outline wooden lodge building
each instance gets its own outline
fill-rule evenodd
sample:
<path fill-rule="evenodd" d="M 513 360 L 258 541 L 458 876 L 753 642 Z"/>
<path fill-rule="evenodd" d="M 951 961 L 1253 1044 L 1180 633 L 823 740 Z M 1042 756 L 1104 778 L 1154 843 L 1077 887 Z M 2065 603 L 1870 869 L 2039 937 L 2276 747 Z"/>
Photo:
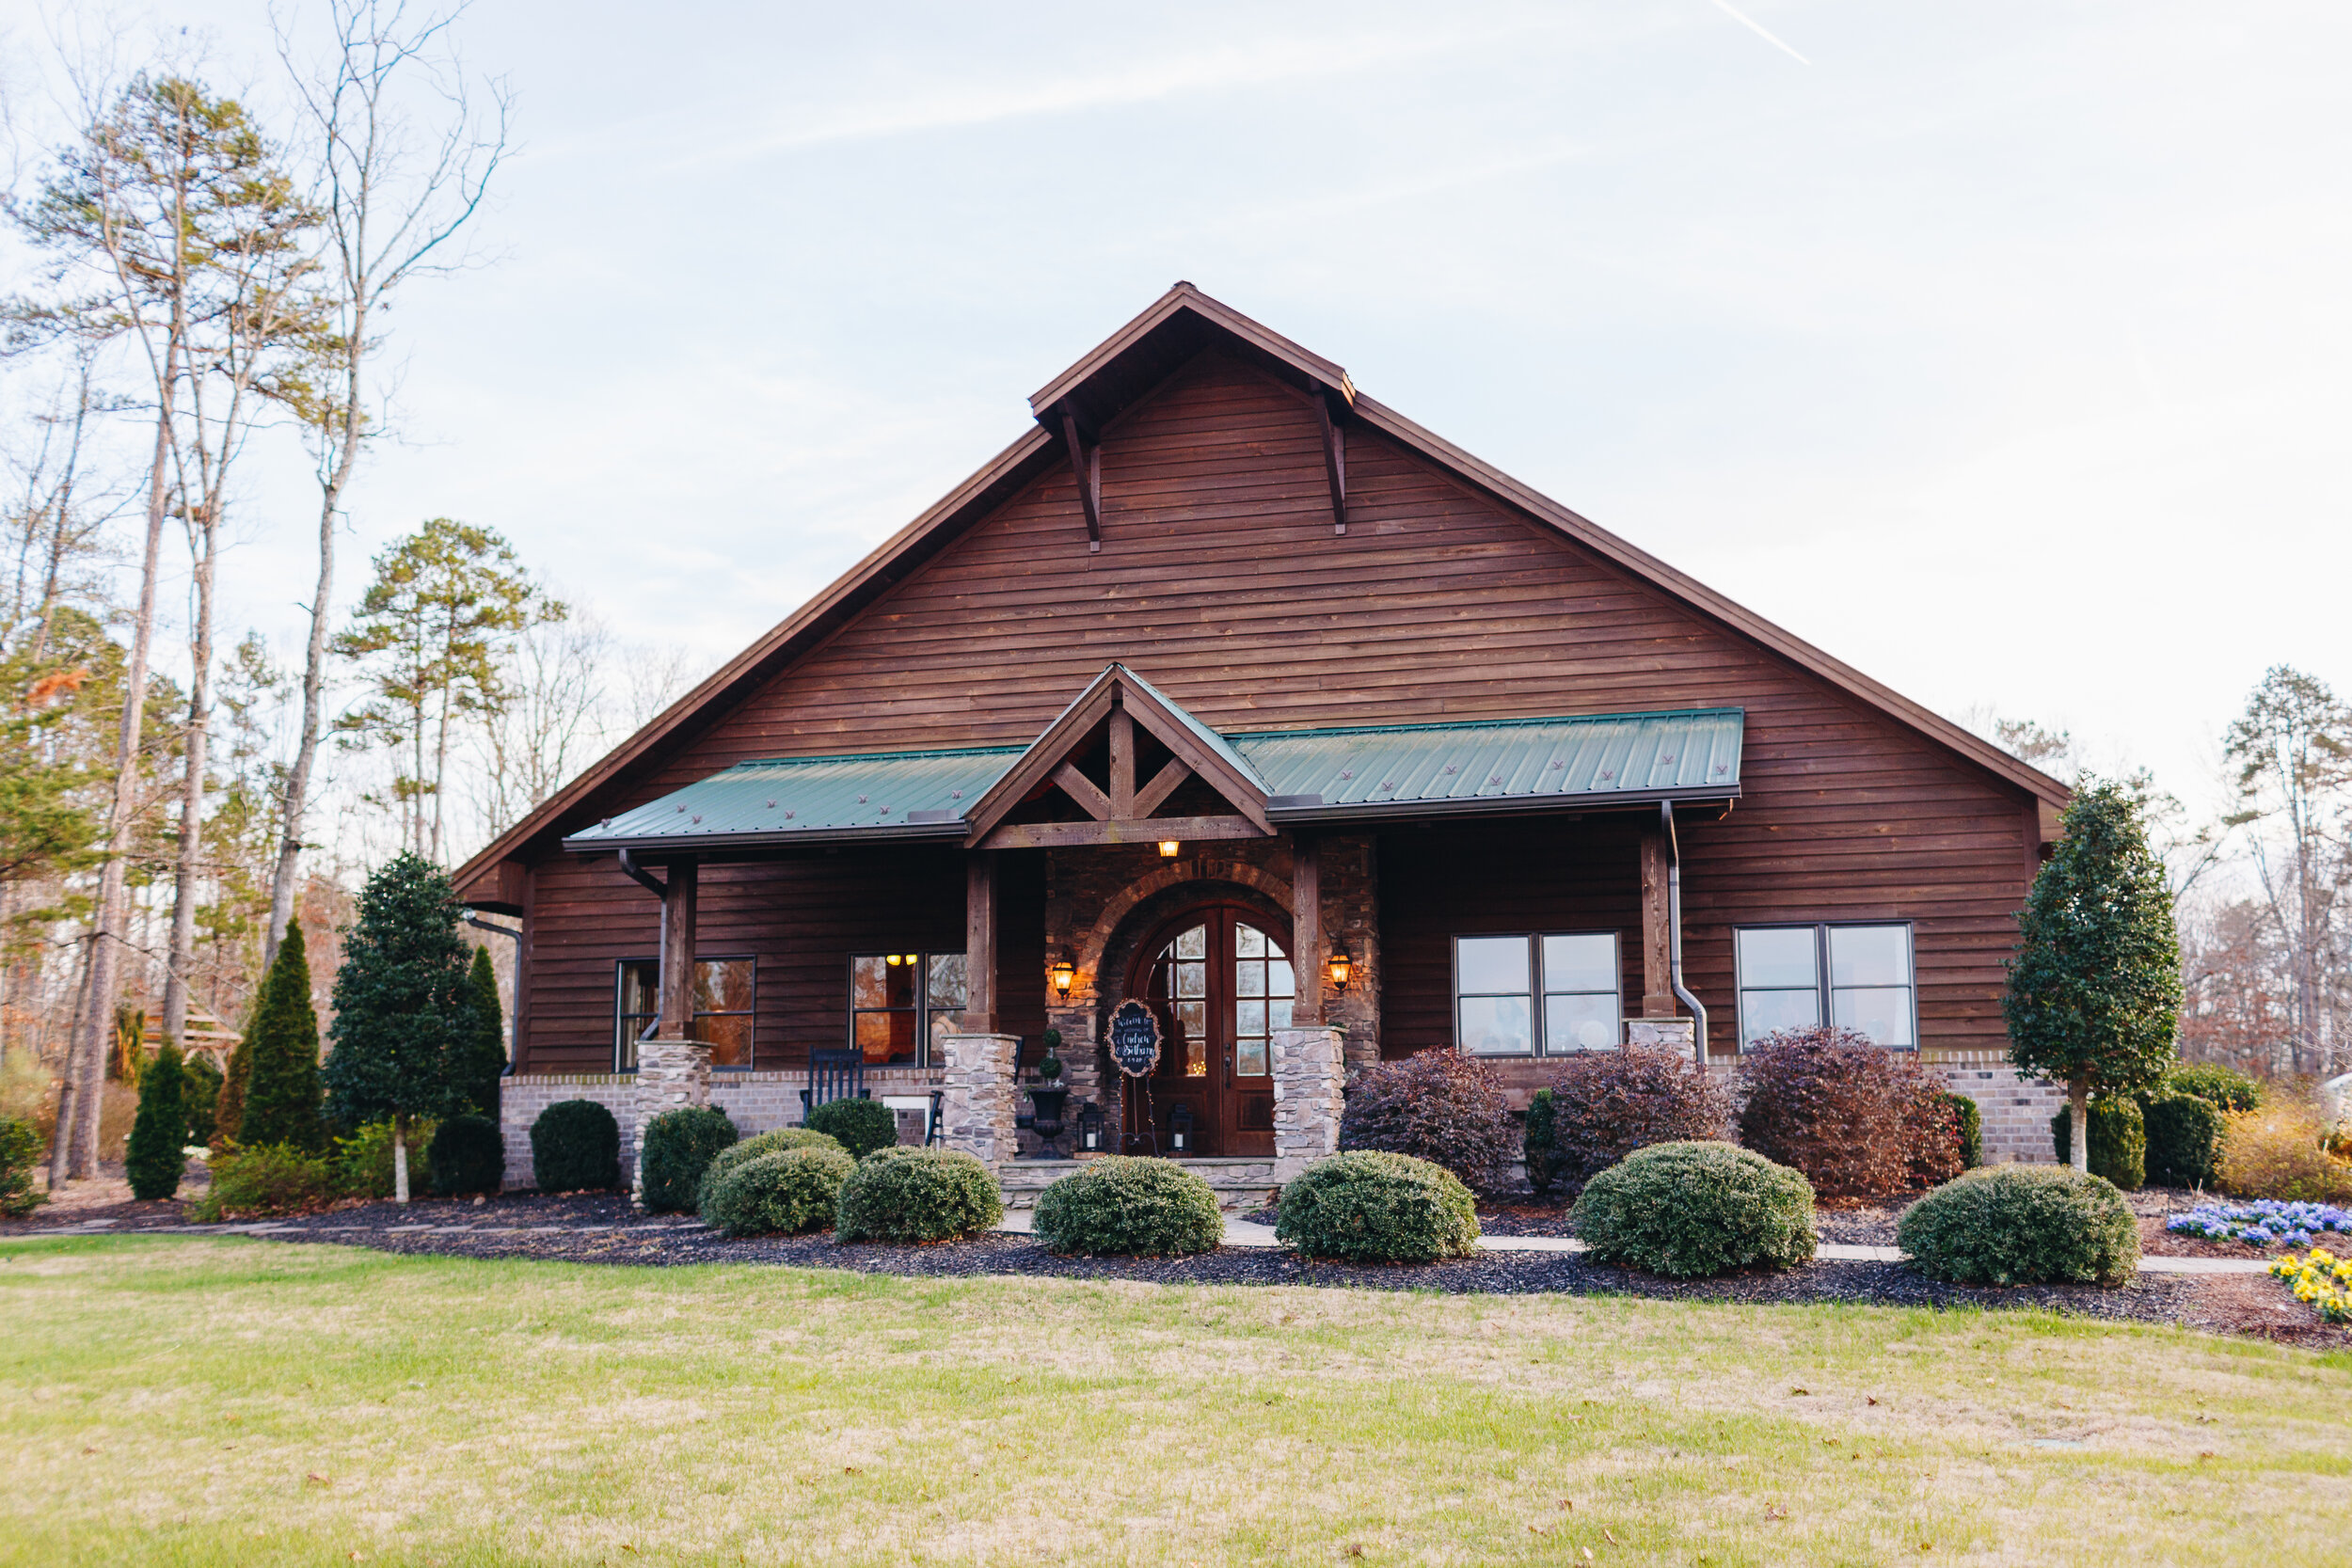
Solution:
<path fill-rule="evenodd" d="M 1055 1029 L 1074 1097 L 1126 1129 L 1263 1180 L 1330 1149 L 1346 1074 L 1387 1057 L 1457 1049 L 1494 1062 L 1522 1101 L 1564 1056 L 1645 1034 L 1733 1066 L 1744 1041 L 1790 1023 L 1846 1022 L 1938 1065 L 1983 1111 L 1988 1158 L 2045 1158 L 2056 1091 L 2021 1084 L 2006 1064 L 2002 995 L 2016 911 L 2055 829 L 2062 784 L 1538 494 L 1356 389 L 1344 370 L 1181 283 L 1030 399 L 1036 423 L 968 480 L 459 870 L 467 903 L 520 921 L 514 1070 L 504 1098 L 511 1171 L 527 1181 L 529 1122 L 557 1099 L 601 1098 L 623 1122 L 707 1099 L 749 1132 L 797 1120 L 814 1053 L 856 1052 L 867 1093 L 918 1109 L 936 1092 L 944 1139 L 1000 1164 L 1037 1147 L 1022 1090 Z M 1130 997 L 1149 1006 L 1165 1036 L 1157 1069 L 1130 1084 L 1102 1048 L 1111 1010 Z"/>

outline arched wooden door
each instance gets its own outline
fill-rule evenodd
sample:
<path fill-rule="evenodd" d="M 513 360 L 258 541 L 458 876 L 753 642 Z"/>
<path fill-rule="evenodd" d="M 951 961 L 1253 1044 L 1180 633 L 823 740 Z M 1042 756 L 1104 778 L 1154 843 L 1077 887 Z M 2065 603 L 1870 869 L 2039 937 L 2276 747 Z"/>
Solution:
<path fill-rule="evenodd" d="M 1287 951 L 1288 932 L 1245 906 L 1222 903 L 1199 907 L 1162 926 L 1139 951 L 1126 994 L 1145 1001 L 1158 1016 L 1166 1037 L 1160 1064 L 1150 1082 L 1151 1116 L 1166 1154 L 1171 1109 L 1186 1105 L 1194 1115 L 1195 1152 L 1205 1155 L 1269 1156 L 1274 1152 L 1272 1034 L 1291 1024 L 1296 979 Z M 1142 1111 L 1141 1095 L 1131 1095 L 1131 1115 Z"/>

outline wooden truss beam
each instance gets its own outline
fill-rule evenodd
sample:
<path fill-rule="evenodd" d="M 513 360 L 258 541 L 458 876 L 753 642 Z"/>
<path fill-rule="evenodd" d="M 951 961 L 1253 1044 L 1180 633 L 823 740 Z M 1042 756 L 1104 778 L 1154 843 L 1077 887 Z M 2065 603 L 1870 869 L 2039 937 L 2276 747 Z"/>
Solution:
<path fill-rule="evenodd" d="M 1245 839 L 1269 836 L 1266 831 L 1241 816 L 998 825 L 980 842 L 983 848 L 1038 848 L 1102 845 L 1144 844 L 1166 840 L 1191 841 Z"/>
<path fill-rule="evenodd" d="M 1099 821 L 1111 819 L 1115 815 L 1112 799 L 1106 795 L 1072 763 L 1063 761 L 1052 774 L 1053 782 L 1081 806 L 1090 816 Z"/>
<path fill-rule="evenodd" d="M 1333 403 L 1336 393 L 1318 384 L 1313 392 L 1324 454 L 1335 535 L 1344 535 L 1347 531 L 1345 457 L 1345 433 L 1335 417 Z"/>
<path fill-rule="evenodd" d="M 1089 443 L 1082 440 L 1074 416 L 1066 405 L 1061 412 L 1061 425 L 1088 530 L 1089 553 L 1099 552 L 1101 540 L 1101 473 L 1099 442 Z"/>
<path fill-rule="evenodd" d="M 1137 817 L 1149 817 L 1184 780 L 1191 776 L 1192 770 L 1181 758 L 1171 757 L 1150 783 L 1136 792 L 1129 815 Z"/>

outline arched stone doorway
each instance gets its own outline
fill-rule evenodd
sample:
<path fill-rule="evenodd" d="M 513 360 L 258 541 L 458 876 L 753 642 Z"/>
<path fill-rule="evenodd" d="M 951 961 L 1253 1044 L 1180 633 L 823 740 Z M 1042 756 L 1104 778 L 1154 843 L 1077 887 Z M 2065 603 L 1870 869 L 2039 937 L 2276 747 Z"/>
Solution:
<path fill-rule="evenodd" d="M 1126 1122 L 1139 1131 L 1150 1126 L 1161 1153 L 1177 1152 L 1172 1135 L 1179 1125 L 1189 1123 L 1182 1152 L 1209 1156 L 1270 1157 L 1275 1153 L 1274 1037 L 1291 1027 L 1298 977 L 1292 960 L 1289 923 L 1237 898 L 1200 900 L 1157 922 L 1127 964 L 1123 994 L 1149 1006 L 1161 1023 L 1164 1045 L 1156 1071 L 1123 1085 Z"/>

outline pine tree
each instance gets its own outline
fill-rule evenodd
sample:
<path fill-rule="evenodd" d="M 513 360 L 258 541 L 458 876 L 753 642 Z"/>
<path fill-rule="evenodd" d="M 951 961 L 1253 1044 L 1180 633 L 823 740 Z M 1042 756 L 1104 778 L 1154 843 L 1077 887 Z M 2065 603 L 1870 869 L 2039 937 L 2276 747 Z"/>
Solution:
<path fill-rule="evenodd" d="M 468 982 L 476 1006 L 476 1024 L 468 1040 L 457 1072 L 466 1101 L 463 1109 L 497 1120 L 500 1083 L 507 1063 L 504 1036 L 504 1020 L 493 964 L 487 948 L 476 948 Z"/>
<path fill-rule="evenodd" d="M 321 1112 L 322 1095 L 318 1030 L 304 944 L 298 923 L 290 923 L 287 936 L 267 974 L 244 1046 L 249 1060 L 236 1140 L 244 1146 L 287 1145 L 313 1152 L 324 1150 L 329 1141 Z"/>
<path fill-rule="evenodd" d="M 2006 1009 L 2012 1062 L 2026 1075 L 2067 1084 L 2074 1128 L 2088 1127 L 2090 1095 L 2126 1094 L 2157 1083 L 2173 1059 L 2182 987 L 2171 898 L 2163 868 L 2148 847 L 2138 800 L 2122 787 L 2085 777 L 2061 817 L 2063 837 L 2034 880 L 2020 919 L 2021 947 L 2010 964 Z M 2072 1139 L 2073 1166 L 2087 1171 L 2089 1138 Z"/>
<path fill-rule="evenodd" d="M 183 1095 L 183 1063 L 178 1050 L 167 1041 L 141 1073 L 138 1105 L 126 1153 L 126 1172 L 135 1199 L 167 1199 L 175 1195 L 184 1169 L 187 1114 Z"/>
<path fill-rule="evenodd" d="M 463 909 L 445 872 L 414 852 L 403 851 L 370 879 L 360 895 L 358 912 L 335 985 L 334 1049 L 326 1065 L 326 1083 L 336 1119 L 354 1126 L 388 1118 L 392 1120 L 396 1199 L 407 1201 L 406 1139 L 412 1118 L 464 1113 L 471 1086 L 460 1076 L 480 1027 L 480 1009 L 469 977 L 469 950 L 457 932 Z"/>

